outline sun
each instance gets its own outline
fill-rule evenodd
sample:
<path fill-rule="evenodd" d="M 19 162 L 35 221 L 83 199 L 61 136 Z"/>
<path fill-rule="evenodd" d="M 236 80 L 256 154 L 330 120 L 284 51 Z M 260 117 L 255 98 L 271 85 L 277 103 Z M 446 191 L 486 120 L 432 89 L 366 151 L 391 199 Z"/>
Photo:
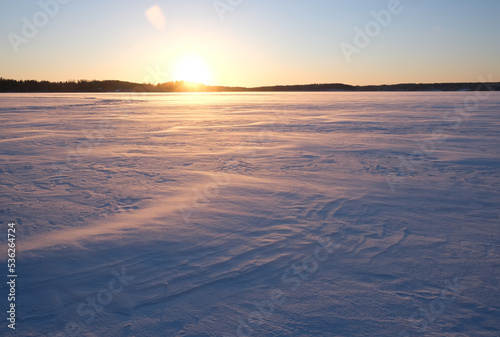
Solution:
<path fill-rule="evenodd" d="M 184 81 L 192 83 L 196 83 L 209 84 L 211 76 L 210 70 L 204 60 L 199 57 L 195 55 L 191 55 L 181 58 L 176 64 L 174 72 L 175 80 L 180 81 Z"/>

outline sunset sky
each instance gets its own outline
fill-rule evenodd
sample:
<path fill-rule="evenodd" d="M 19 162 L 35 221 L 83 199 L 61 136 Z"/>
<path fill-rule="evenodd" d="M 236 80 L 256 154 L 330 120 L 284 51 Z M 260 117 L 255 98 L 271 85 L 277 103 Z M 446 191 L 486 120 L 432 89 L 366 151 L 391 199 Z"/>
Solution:
<path fill-rule="evenodd" d="M 59 81 L 86 79 L 113 79 L 137 82 L 162 82 L 181 79 L 197 80 L 215 85 L 246 86 L 322 83 L 370 84 L 420 82 L 477 82 L 481 76 L 500 81 L 500 0 L 441 0 L 401 0 L 399 5 L 393 0 L 301 0 L 223 0 L 129 1 L 57 0 L 4 0 L 0 5 L 0 76 L 5 78 Z M 360 31 L 370 39 L 356 38 Z M 381 14 L 377 23 L 372 11 Z"/>

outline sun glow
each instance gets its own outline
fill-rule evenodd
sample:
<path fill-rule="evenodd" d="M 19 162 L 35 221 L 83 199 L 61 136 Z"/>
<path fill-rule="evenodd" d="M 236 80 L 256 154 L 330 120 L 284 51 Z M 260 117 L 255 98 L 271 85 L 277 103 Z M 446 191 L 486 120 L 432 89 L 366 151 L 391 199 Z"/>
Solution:
<path fill-rule="evenodd" d="M 179 60 L 175 67 L 174 74 L 175 80 L 180 81 L 186 81 L 192 83 L 196 83 L 209 84 L 211 77 L 210 69 L 202 59 L 194 55 L 185 57 Z"/>

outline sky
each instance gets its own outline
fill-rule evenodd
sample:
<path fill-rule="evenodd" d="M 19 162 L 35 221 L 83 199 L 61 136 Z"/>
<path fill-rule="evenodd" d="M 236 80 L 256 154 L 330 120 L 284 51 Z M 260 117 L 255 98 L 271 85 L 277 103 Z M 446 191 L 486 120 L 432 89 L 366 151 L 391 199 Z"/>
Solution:
<path fill-rule="evenodd" d="M 2 0 L 0 4 L 0 77 L 21 80 L 31 79 L 52 81 L 108 79 L 152 83 L 184 79 L 201 81 L 211 85 L 248 86 L 324 83 L 343 83 L 355 85 L 407 83 L 500 81 L 500 0 L 494 0 L 280 0 L 105 0 Z"/>

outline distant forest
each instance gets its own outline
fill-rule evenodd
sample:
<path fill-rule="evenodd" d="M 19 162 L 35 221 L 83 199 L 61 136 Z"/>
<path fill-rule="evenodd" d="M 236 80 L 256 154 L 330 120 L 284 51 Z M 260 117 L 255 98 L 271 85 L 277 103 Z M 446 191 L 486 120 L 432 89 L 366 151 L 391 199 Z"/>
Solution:
<path fill-rule="evenodd" d="M 151 84 L 140 84 L 136 83 L 112 80 L 102 81 L 88 81 L 84 80 L 76 81 L 57 82 L 26 80 L 15 80 L 0 78 L 0 92 L 8 93 L 65 92 L 271 92 L 276 91 L 280 92 L 287 91 L 315 91 L 319 92 L 334 91 L 347 91 L 351 92 L 358 91 L 471 91 L 500 91 L 500 83 L 450 83 L 416 84 L 377 85 L 363 86 L 355 86 L 337 83 L 333 84 L 316 84 L 302 85 L 270 86 L 249 88 L 239 87 L 209 86 L 202 84 L 193 84 L 182 81 L 170 82 L 155 85 Z"/>

